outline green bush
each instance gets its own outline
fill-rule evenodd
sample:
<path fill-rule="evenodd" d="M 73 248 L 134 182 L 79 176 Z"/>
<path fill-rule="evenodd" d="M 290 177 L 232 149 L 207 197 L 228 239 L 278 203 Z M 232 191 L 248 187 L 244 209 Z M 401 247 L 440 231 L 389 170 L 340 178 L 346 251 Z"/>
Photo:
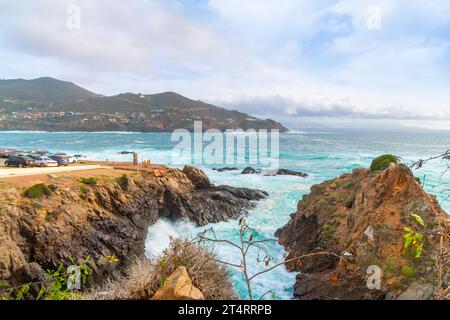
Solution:
<path fill-rule="evenodd" d="M 407 277 L 410 278 L 414 276 L 415 272 L 411 267 L 404 265 L 403 267 L 402 265 L 401 272 L 402 274 Z"/>
<path fill-rule="evenodd" d="M 82 178 L 81 177 L 80 182 L 87 185 L 93 186 L 97 185 L 98 181 L 96 178 L 92 177 L 88 178 Z"/>
<path fill-rule="evenodd" d="M 370 167 L 371 172 L 382 171 L 389 167 L 390 164 L 393 163 L 398 164 L 399 159 L 395 156 L 388 154 L 377 157 L 373 160 Z"/>
<path fill-rule="evenodd" d="M 47 197 L 51 195 L 51 191 L 45 184 L 41 183 L 42 184 L 37 184 L 31 187 L 24 192 L 26 193 L 24 193 L 27 198 L 36 199 L 40 198 L 44 196 L 48 196 Z"/>

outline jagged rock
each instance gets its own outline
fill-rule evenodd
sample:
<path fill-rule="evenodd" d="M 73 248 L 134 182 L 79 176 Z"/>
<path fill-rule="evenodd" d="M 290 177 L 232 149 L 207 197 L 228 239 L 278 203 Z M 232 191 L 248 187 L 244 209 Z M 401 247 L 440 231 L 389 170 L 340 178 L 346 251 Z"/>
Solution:
<path fill-rule="evenodd" d="M 150 300 L 204 300 L 204 297 L 201 291 L 193 285 L 188 273 L 184 266 L 180 266 L 166 279 L 165 283 L 154 295 Z"/>
<path fill-rule="evenodd" d="M 448 279 L 442 276 L 443 282 L 438 286 L 439 272 L 434 263 L 442 250 L 449 247 L 448 238 L 442 237 L 443 247 L 440 246 L 441 234 L 449 234 L 449 217 L 440 207 L 435 197 L 427 194 L 416 180 L 410 169 L 402 165 L 391 164 L 384 171 L 375 172 L 365 169 L 355 169 L 352 174 L 345 174 L 337 178 L 311 187 L 311 193 L 303 197 L 291 219 L 285 226 L 276 232 L 280 242 L 289 252 L 287 259 L 323 250 L 341 257 L 330 255 L 321 255 L 303 259 L 299 263 L 287 265 L 291 271 L 299 272 L 294 286 L 295 296 L 302 299 L 392 299 L 393 297 L 413 299 L 428 299 L 435 292 L 448 287 Z M 425 235 L 424 247 L 420 258 L 416 258 L 413 252 L 407 251 L 403 253 L 405 226 Z M 381 289 L 370 289 L 367 285 L 370 265 L 379 267 L 382 272 Z M 449 258 L 444 256 L 440 262 L 443 276 L 449 273 Z M 430 288 L 415 284 L 420 279 L 436 285 Z M 417 223 L 412 214 L 418 215 L 426 222 L 424 227 Z"/>
<path fill-rule="evenodd" d="M 293 176 L 304 177 L 302 178 L 308 177 L 308 174 L 301 172 L 296 171 L 287 169 L 278 169 L 276 173 L 276 175 L 289 175 Z"/>
<path fill-rule="evenodd" d="M 222 168 L 213 168 L 214 171 L 222 172 L 231 171 L 235 171 L 239 170 L 239 168 L 233 167 L 224 167 Z"/>
<path fill-rule="evenodd" d="M 260 169 L 255 169 L 251 167 L 247 167 L 240 173 L 243 174 L 262 174 L 262 173 L 266 176 L 267 176 L 288 175 L 301 177 L 303 178 L 308 177 L 308 174 L 301 172 L 296 171 L 287 169 L 282 169 L 284 168 L 278 169 L 268 170 L 264 171 Z"/>
<path fill-rule="evenodd" d="M 149 226 L 162 217 L 172 220 L 187 219 L 199 226 L 223 221 L 240 216 L 256 206 L 255 201 L 263 198 L 268 194 L 263 191 L 208 184 L 208 179 L 200 169 L 186 169 L 187 174 L 177 169 L 167 170 L 164 179 L 158 178 L 151 174 L 124 175 L 115 179 L 99 179 L 95 186 L 83 185 L 82 190 L 77 179 L 66 177 L 52 181 L 56 188 L 50 197 L 41 198 L 39 211 L 33 205 L 33 200 L 23 197 L 23 191 L 13 187 L 0 190 L 0 198 L 9 199 L 7 204 L 0 206 L 0 280 L 13 281 L 23 268 L 35 263 L 45 269 L 62 263 L 67 264 L 69 255 L 78 260 L 90 256 L 93 262 L 99 261 L 106 256 L 115 256 L 121 261 L 114 269 L 98 267 L 93 263 L 92 267 L 96 269 L 95 278 L 99 280 L 123 270 L 127 267 L 132 258 L 144 257 L 144 248 Z"/>
<path fill-rule="evenodd" d="M 259 169 L 254 169 L 251 167 L 247 167 L 240 173 L 243 174 L 260 174 L 261 172 L 261 170 Z"/>
<path fill-rule="evenodd" d="M 209 179 L 204 172 L 197 168 L 192 166 L 185 166 L 183 170 L 183 173 L 191 180 L 194 185 L 195 186 L 200 189 L 204 189 L 212 187 L 212 184 Z"/>

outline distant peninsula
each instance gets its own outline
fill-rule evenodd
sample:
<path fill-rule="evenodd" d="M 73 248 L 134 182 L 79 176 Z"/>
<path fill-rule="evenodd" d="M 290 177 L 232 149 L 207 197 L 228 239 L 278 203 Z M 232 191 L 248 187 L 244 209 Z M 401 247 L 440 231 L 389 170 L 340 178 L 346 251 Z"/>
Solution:
<path fill-rule="evenodd" d="M 20 130 L 25 131 L 47 131 L 51 132 L 72 131 L 85 131 L 89 132 L 106 131 L 153 132 L 170 132 L 176 129 L 184 129 L 193 130 L 194 121 L 202 121 L 204 130 L 212 128 L 224 131 L 228 129 L 266 129 L 270 130 L 277 129 L 281 132 L 288 132 L 287 128 L 280 123 L 270 119 L 263 120 L 240 112 L 198 101 L 192 100 L 174 92 L 168 92 L 155 94 L 125 93 L 113 96 L 105 96 L 91 92 L 73 83 L 46 77 L 30 80 L 20 79 L 0 80 L 0 131 Z"/>

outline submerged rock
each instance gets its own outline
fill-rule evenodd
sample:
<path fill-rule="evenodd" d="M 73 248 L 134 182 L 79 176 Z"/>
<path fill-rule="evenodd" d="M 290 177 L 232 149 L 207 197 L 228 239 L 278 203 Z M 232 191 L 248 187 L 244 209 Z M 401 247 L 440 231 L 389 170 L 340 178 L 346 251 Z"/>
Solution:
<path fill-rule="evenodd" d="M 214 171 L 222 172 L 231 171 L 238 171 L 239 169 L 240 168 L 232 167 L 224 167 L 222 168 L 213 168 Z"/>
<path fill-rule="evenodd" d="M 304 178 L 308 177 L 308 174 L 305 173 L 287 169 L 280 168 L 282 169 L 265 170 L 265 171 L 261 169 L 255 169 L 251 167 L 247 167 L 240 173 L 243 174 L 263 174 L 266 176 L 288 175 L 292 176 L 296 176 Z"/>
<path fill-rule="evenodd" d="M 243 174 L 259 174 L 261 173 L 261 169 L 255 169 L 251 167 L 247 167 L 240 173 Z"/>
<path fill-rule="evenodd" d="M 280 242 L 289 252 L 287 259 L 298 257 L 313 252 L 325 251 L 335 255 L 320 255 L 304 259 L 288 265 L 290 271 L 299 272 L 294 286 L 295 296 L 302 299 L 432 299 L 441 290 L 448 287 L 449 259 L 445 254 L 449 247 L 448 237 L 443 236 L 449 233 L 449 217 L 440 207 L 435 197 L 427 194 L 416 180 L 408 167 L 391 163 L 385 170 L 376 172 L 364 169 L 355 169 L 352 174 L 345 174 L 337 178 L 311 187 L 311 193 L 307 195 L 298 203 L 297 212 L 292 214 L 290 222 L 276 232 Z M 418 235 L 416 241 L 407 245 L 405 241 L 407 234 Z M 376 271 L 380 271 L 379 282 L 375 281 L 377 276 Z"/>

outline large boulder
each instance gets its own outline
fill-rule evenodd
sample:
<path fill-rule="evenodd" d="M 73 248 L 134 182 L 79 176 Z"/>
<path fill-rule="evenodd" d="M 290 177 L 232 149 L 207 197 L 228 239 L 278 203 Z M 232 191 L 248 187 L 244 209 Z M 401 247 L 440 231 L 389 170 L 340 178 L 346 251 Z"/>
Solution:
<path fill-rule="evenodd" d="M 150 300 L 204 300 L 204 297 L 201 291 L 193 285 L 186 268 L 184 266 L 180 266 L 167 278 L 164 284 L 154 295 Z"/>

